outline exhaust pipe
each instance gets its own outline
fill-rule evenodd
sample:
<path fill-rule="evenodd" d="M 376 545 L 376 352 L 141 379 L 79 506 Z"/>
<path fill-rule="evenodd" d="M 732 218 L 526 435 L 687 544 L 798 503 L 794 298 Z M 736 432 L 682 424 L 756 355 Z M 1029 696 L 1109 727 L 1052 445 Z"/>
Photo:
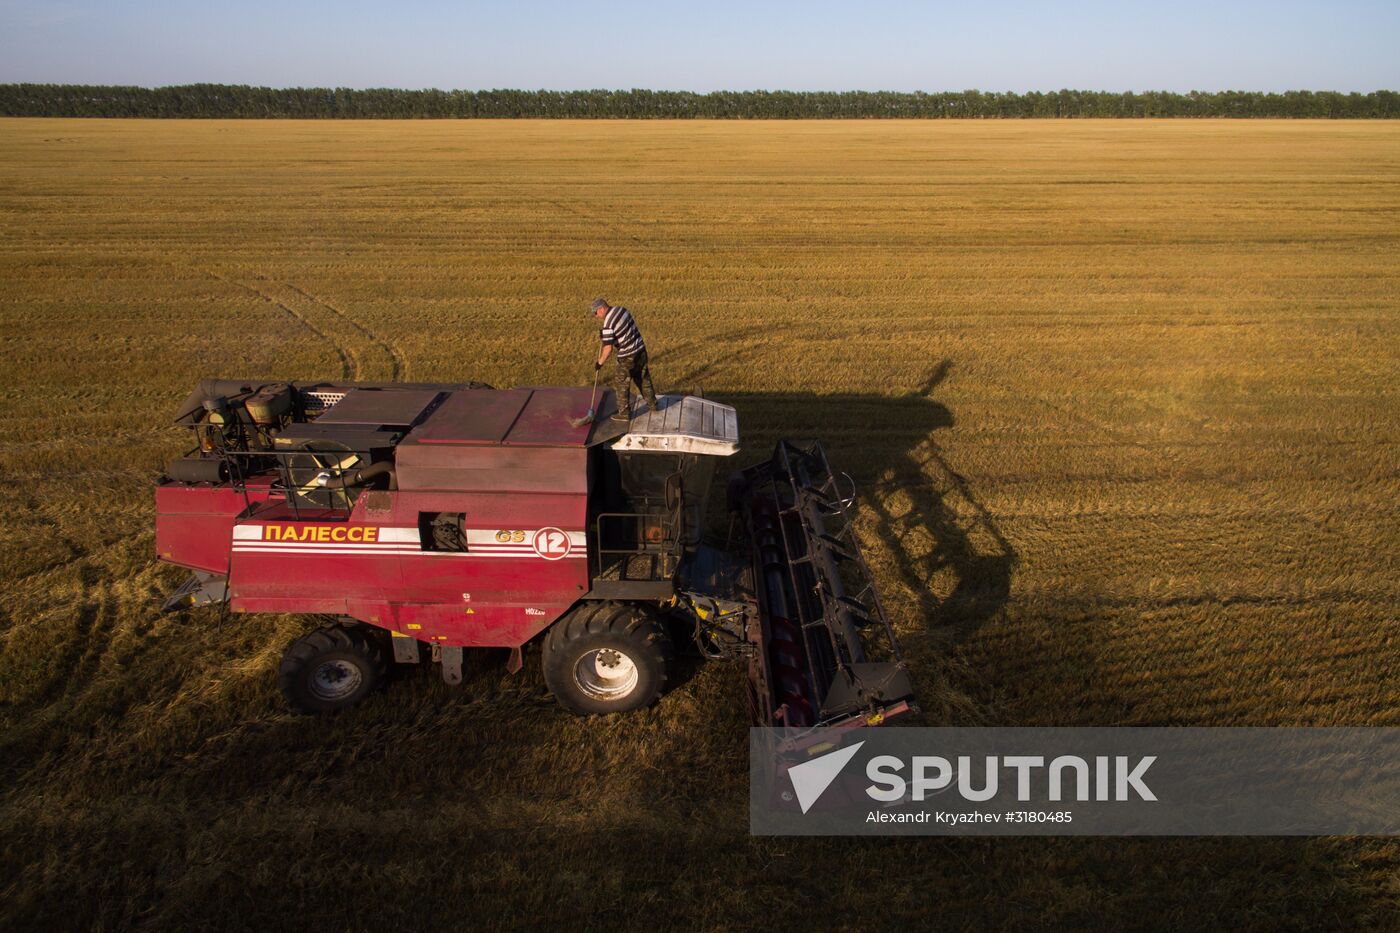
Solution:
<path fill-rule="evenodd" d="M 391 492 L 398 489 L 394 465 L 387 460 L 363 468 L 337 474 L 329 470 L 321 471 L 316 478 L 316 486 L 323 488 L 342 486 L 356 486 L 363 485 L 382 476 L 387 477 L 387 487 Z"/>

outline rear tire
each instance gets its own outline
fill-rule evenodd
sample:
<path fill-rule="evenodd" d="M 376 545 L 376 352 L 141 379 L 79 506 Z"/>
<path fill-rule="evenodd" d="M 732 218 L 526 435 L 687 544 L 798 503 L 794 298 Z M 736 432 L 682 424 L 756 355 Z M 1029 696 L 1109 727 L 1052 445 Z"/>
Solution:
<path fill-rule="evenodd" d="M 278 672 L 279 685 L 288 703 L 294 711 L 305 714 L 325 714 L 356 705 L 381 684 L 388 669 L 384 654 L 377 640 L 369 636 L 362 627 L 337 624 L 323 627 L 291 643 L 284 653 Z"/>
<path fill-rule="evenodd" d="M 670 641 L 655 614 L 636 606 L 602 602 L 585 604 L 550 628 L 543 645 L 543 673 L 548 686 L 561 705 L 577 714 L 598 715 L 631 711 L 652 704 L 663 691 L 674 655 Z"/>

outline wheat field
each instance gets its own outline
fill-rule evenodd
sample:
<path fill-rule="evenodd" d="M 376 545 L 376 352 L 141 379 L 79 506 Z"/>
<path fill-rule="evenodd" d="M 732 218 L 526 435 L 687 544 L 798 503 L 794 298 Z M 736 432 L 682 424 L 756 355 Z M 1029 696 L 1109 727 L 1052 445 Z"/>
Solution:
<path fill-rule="evenodd" d="M 0 516 L 0 928 L 328 928 L 553 926 L 829 929 L 1049 926 L 1303 928 L 1400 924 L 1400 846 L 1384 840 L 753 839 L 747 833 L 746 715 L 739 669 L 693 665 L 654 710 L 606 720 L 576 720 L 553 704 L 532 655 L 513 678 L 493 651 L 471 656 L 464 685 L 449 689 L 430 669 L 406 674 L 353 713 L 322 721 L 287 714 L 274 681 L 280 652 L 309 622 L 293 617 L 156 614 L 158 601 L 183 575 L 153 562 L 151 479 L 188 441 L 169 421 L 199 377 L 350 378 L 587 385 L 596 334 L 586 308 L 596 294 L 631 307 L 646 334 L 659 389 L 701 389 L 739 408 L 748 464 L 783 436 L 818 436 L 859 485 L 864 543 L 912 665 L 926 723 L 964 725 L 1400 725 L 1395 678 L 1400 665 L 1400 125 L 1385 123 L 1263 121 L 597 122 L 293 122 L 0 120 L 0 475 L 11 498 Z"/>

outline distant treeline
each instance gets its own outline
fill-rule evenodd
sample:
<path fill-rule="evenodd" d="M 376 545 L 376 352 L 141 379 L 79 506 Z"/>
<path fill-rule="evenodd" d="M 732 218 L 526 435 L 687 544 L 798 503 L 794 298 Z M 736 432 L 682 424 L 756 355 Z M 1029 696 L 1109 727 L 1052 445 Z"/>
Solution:
<path fill-rule="evenodd" d="M 1073 91 L 1014 93 L 984 92 L 814 92 L 758 91 L 697 93 L 678 91 L 623 90 L 545 91 L 502 90 L 462 91 L 379 89 L 276 88 L 206 84 L 154 88 L 39 84 L 0 84 L 0 116 L 191 118 L 700 118 L 723 119 L 869 118 L 1127 118 L 1158 117 L 1205 118 L 1400 118 L 1400 92 L 1378 91 L 1365 94 L 1322 91 L 1257 92 L 1239 91 L 1174 93 Z"/>

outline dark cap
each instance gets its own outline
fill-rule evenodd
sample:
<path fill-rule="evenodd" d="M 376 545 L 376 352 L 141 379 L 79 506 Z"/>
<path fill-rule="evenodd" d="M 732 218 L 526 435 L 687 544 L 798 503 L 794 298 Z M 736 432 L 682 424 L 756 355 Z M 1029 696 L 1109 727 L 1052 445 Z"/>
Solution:
<path fill-rule="evenodd" d="M 601 308 L 606 308 L 610 307 L 606 299 L 600 297 L 593 300 L 591 307 L 592 311 L 595 312 Z"/>

